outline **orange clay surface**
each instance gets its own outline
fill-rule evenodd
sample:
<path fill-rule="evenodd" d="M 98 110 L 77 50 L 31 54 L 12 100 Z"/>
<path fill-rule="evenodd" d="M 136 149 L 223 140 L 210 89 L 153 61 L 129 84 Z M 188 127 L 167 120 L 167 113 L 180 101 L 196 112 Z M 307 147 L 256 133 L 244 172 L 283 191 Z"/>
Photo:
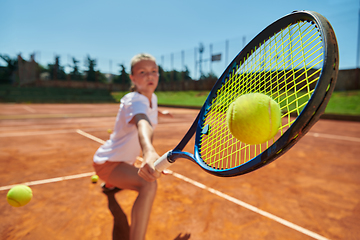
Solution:
<path fill-rule="evenodd" d="M 75 132 L 79 129 L 102 140 L 107 140 L 109 136 L 108 129 L 112 129 L 119 104 L 0 104 L 0 239 L 38 240 L 45 239 L 89 240 L 126 239 L 129 228 L 131 207 L 137 193 L 127 190 L 105 194 L 100 189 L 101 180 L 95 184 L 91 184 L 92 158 L 100 143 Z M 259 170 L 242 176 L 230 178 L 221 178 L 210 175 L 188 160 L 178 160 L 170 169 L 175 172 L 243 202 L 269 213 L 328 239 L 360 239 L 360 122 L 321 120 L 295 146 L 279 159 Z M 164 175 L 158 181 L 158 192 L 155 200 L 147 233 L 146 240 L 214 239 L 218 240 L 241 239 L 251 240 L 266 239 L 290 239 L 294 240 L 317 239 L 271 219 L 185 181 L 173 175 Z M 160 155 L 173 148 L 184 135 L 197 115 L 197 110 L 166 108 L 160 110 L 168 110 L 173 114 L 174 118 L 160 118 L 155 134 L 154 145 Z M 6 203 L 6 195 L 9 187 L 14 184 L 26 183 L 32 182 L 33 198 L 25 207 L 15 208 Z M 184 149 L 192 153 L 194 140 Z"/>

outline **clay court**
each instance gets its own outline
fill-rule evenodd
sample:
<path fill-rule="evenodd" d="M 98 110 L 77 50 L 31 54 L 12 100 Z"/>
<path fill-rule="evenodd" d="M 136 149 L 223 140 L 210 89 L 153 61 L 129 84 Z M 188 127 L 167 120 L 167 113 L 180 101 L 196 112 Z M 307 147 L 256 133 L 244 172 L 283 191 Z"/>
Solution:
<path fill-rule="evenodd" d="M 188 160 L 179 160 L 171 168 L 174 174 L 162 176 L 158 181 L 158 191 L 153 208 L 146 240 L 199 239 L 272 239 L 341 239 L 354 240 L 360 238 L 360 122 L 325 120 L 321 119 L 293 148 L 280 158 L 264 168 L 242 176 L 230 178 L 221 178 L 210 175 Z M 102 142 L 110 137 L 107 129 L 112 129 L 119 104 L 0 104 L 0 200 L 1 223 L 0 228 L 0 239 L 38 240 L 43 239 L 90 239 L 94 240 L 125 239 L 128 234 L 131 208 L 137 193 L 127 190 L 105 194 L 101 191 L 100 182 L 92 185 L 90 177 L 93 173 L 92 156 Z M 160 155 L 174 147 L 183 136 L 197 115 L 198 110 L 162 108 L 168 110 L 173 114 L 174 118 L 160 118 L 155 134 L 155 147 Z M 16 208 L 9 205 L 5 199 L 10 186 L 21 183 L 29 184 L 33 191 L 33 199 L 24 207 Z M 192 152 L 193 140 L 185 150 Z"/>

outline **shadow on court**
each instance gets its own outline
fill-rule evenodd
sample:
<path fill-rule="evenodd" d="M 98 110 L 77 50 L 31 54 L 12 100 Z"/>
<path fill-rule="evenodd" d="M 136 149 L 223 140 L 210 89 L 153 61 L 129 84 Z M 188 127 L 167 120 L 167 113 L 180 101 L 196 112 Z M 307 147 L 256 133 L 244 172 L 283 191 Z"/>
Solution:
<path fill-rule="evenodd" d="M 182 237 L 182 233 L 181 233 L 173 240 L 186 240 L 190 239 L 191 234 L 187 233 L 183 236 Z"/>
<path fill-rule="evenodd" d="M 126 215 L 116 200 L 115 195 L 117 192 L 122 191 L 117 189 L 112 191 L 106 192 L 102 192 L 107 196 L 108 200 L 108 207 L 110 211 L 113 216 L 114 221 L 113 230 L 112 236 L 113 240 L 124 240 L 129 239 L 130 227 L 128 220 Z M 191 234 L 187 233 L 183 234 L 179 233 L 174 240 L 186 240 L 190 239 Z"/>
<path fill-rule="evenodd" d="M 113 240 L 120 240 L 129 239 L 130 227 L 128 222 L 127 217 L 115 198 L 115 194 L 121 190 L 112 190 L 114 191 L 104 192 L 108 199 L 108 207 L 114 219 L 113 232 L 112 234 Z"/>

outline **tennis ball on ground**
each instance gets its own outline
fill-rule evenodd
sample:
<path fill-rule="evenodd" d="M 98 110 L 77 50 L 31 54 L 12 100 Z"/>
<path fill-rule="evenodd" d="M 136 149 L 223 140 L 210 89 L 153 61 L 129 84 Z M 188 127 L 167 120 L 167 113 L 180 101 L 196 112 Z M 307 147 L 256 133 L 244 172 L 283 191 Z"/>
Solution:
<path fill-rule="evenodd" d="M 251 93 L 242 95 L 232 102 L 228 108 L 226 118 L 229 130 L 235 138 L 247 144 L 261 144 L 273 138 L 277 133 L 281 123 L 281 112 L 279 104 L 270 97 L 261 93 Z"/>
<path fill-rule="evenodd" d="M 10 205 L 16 207 L 20 207 L 26 205 L 31 200 L 33 195 L 32 192 L 31 188 L 25 185 L 17 185 L 10 189 L 7 194 L 7 200 Z"/>
<path fill-rule="evenodd" d="M 99 179 L 98 175 L 92 175 L 91 178 L 92 183 L 97 183 Z"/>

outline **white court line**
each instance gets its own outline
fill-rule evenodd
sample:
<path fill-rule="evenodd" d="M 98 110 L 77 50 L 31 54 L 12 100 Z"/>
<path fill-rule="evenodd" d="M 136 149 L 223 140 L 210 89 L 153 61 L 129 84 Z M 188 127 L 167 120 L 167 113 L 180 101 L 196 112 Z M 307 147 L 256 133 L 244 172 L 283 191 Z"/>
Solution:
<path fill-rule="evenodd" d="M 62 177 L 53 178 L 49 179 L 33 181 L 22 183 L 16 184 L 0 187 L 0 191 L 7 190 L 8 190 L 17 185 L 22 184 L 29 186 L 50 183 L 58 182 L 68 180 L 81 178 L 91 176 L 95 174 L 95 172 L 88 172 L 90 173 L 85 173 L 73 175 Z"/>
<path fill-rule="evenodd" d="M 8 190 L 17 185 L 22 184 L 29 186 L 36 185 L 38 185 L 48 183 L 58 182 L 68 180 L 86 177 L 91 176 L 95 174 L 95 172 L 88 172 L 90 173 L 85 173 L 74 175 L 62 177 L 53 178 L 49 179 L 34 181 L 16 184 L 0 187 L 0 191 L 7 190 Z M 76 132 L 82 135 L 100 143 L 105 143 L 105 141 L 87 133 L 77 128 Z M 50 132 L 55 133 L 74 132 L 74 130 L 66 130 L 64 131 L 47 131 L 48 134 Z"/>
<path fill-rule="evenodd" d="M 212 188 L 206 186 L 202 184 L 184 176 L 174 172 L 170 170 L 166 170 L 175 177 L 180 179 L 202 189 L 203 189 L 220 197 L 229 201 L 245 208 L 277 222 L 295 230 L 311 237 L 315 239 L 322 240 L 329 240 L 322 236 L 311 231 L 301 227 L 288 221 L 260 209 L 242 201 L 221 192 Z M 49 179 L 21 183 L 28 186 L 50 183 L 58 182 L 68 180 L 81 178 L 90 176 L 96 173 L 93 172 L 88 172 L 90 173 L 85 173 L 74 175 Z M 85 132 L 77 128 L 76 132 L 86 137 L 102 144 L 106 142 L 105 141 L 92 135 Z M 0 191 L 8 190 L 15 186 L 20 184 L 11 185 L 0 187 Z"/>
<path fill-rule="evenodd" d="M 36 111 L 36 110 L 30 107 L 25 105 L 26 106 L 23 105 L 22 107 L 26 110 L 30 112 L 31 113 L 35 113 Z"/>
<path fill-rule="evenodd" d="M 318 234 L 304 228 L 290 222 L 258 208 L 244 202 L 214 189 L 184 176 L 167 169 L 167 172 L 178 178 L 182 180 L 216 195 L 229 201 L 234 203 L 263 216 L 271 219 L 290 228 L 309 236 L 315 239 L 322 240 L 330 240 Z M 104 143 L 105 141 L 87 133 L 79 129 L 76 132 L 82 135 L 100 143 Z"/>
<path fill-rule="evenodd" d="M 195 181 L 177 173 L 168 170 L 168 172 L 173 174 L 173 176 L 191 184 L 207 191 L 227 200 L 245 208 L 259 214 L 263 216 L 271 219 L 277 222 L 295 230 L 311 237 L 315 239 L 322 240 L 330 240 L 318 234 L 306 229 L 288 221 L 260 209 L 242 201 L 221 192 L 212 188 L 208 187 L 205 185 Z"/>
<path fill-rule="evenodd" d="M 73 129 L 70 129 L 66 130 L 57 130 L 43 131 L 25 132 L 6 133 L 4 133 L 0 134 L 0 137 L 10 137 L 25 136 L 42 135 L 51 134 L 55 134 L 70 133 L 76 131 Z"/>
<path fill-rule="evenodd" d="M 25 136 L 38 135 L 53 134 L 57 134 L 74 132 L 73 128 L 68 130 L 61 130 L 43 131 L 25 132 L 5 133 L 0 133 L 0 138 L 3 137 L 8 137 Z M 318 138 L 318 137 L 336 140 L 341 140 L 355 142 L 360 142 L 360 138 L 337 135 L 327 134 L 323 133 L 309 132 L 304 136 L 310 136 Z M 97 140 L 93 139 L 94 140 L 102 144 L 106 143 L 104 141 L 91 135 L 87 136 L 87 133 L 77 128 L 76 132 L 82 135 L 91 139 L 96 138 L 96 139 Z M 87 131 L 93 131 L 102 130 L 104 129 L 87 129 Z"/>
<path fill-rule="evenodd" d="M 349 141 L 360 142 L 360 138 L 355 137 L 351 137 L 338 135 L 327 134 L 321 133 L 316 133 L 310 132 L 306 134 L 314 137 L 316 137 L 325 138 L 339 140 L 344 140 Z"/>
<path fill-rule="evenodd" d="M 221 192 L 212 188 L 210 188 L 202 184 L 170 170 L 167 170 L 168 173 L 173 175 L 173 176 L 200 188 L 205 190 L 227 200 L 250 210 L 261 215 L 271 219 L 286 226 L 318 240 L 328 240 L 328 239 L 311 231 L 308 230 L 290 222 L 253 206 L 235 198 Z M 29 186 L 51 183 L 80 178 L 92 176 L 96 172 L 90 172 L 86 173 L 68 176 L 42 180 L 20 183 Z M 0 187 L 0 191 L 8 190 L 15 186 L 20 184 L 11 185 Z"/>
<path fill-rule="evenodd" d="M 72 129 L 66 129 L 64 130 L 53 130 L 35 131 L 24 132 L 6 133 L 0 133 L 0 138 L 3 137 L 10 137 L 27 136 L 40 135 L 53 134 L 57 134 L 70 133 L 77 132 L 79 131 L 84 133 L 83 131 L 76 129 L 78 130 Z M 104 128 L 90 128 L 92 129 L 87 129 L 87 131 L 104 131 Z M 80 132 L 79 134 L 81 134 Z"/>
<path fill-rule="evenodd" d="M 92 135 L 85 132 L 79 129 L 76 130 L 77 133 L 82 135 L 99 143 L 104 144 L 105 142 L 105 141 Z"/>

